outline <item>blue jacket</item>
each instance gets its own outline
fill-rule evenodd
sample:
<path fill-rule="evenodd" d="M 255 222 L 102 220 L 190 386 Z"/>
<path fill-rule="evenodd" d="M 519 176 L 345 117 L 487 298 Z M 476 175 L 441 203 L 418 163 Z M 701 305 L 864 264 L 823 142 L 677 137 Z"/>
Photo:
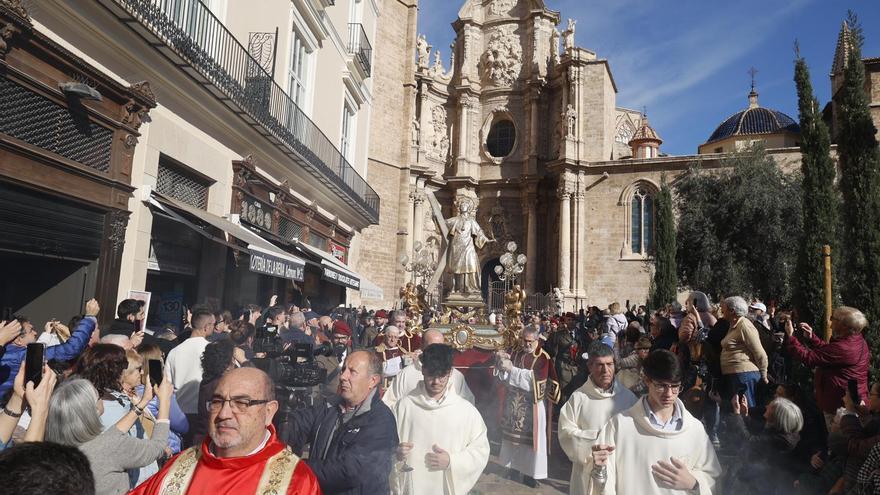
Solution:
<path fill-rule="evenodd" d="M 46 348 L 45 355 L 46 360 L 70 361 L 76 359 L 86 347 L 96 326 L 96 321 L 94 317 L 87 316 L 83 318 L 74 330 L 66 343 Z M 26 355 L 26 347 L 22 347 L 12 344 L 8 344 L 5 352 L 0 359 L 0 397 L 0 402 L 5 402 L 5 396 L 12 387 L 20 366 Z"/>
<path fill-rule="evenodd" d="M 301 454 L 305 445 L 310 443 L 308 465 L 316 475 L 324 495 L 372 495 L 389 493 L 388 477 L 391 471 L 394 452 L 399 443 L 395 418 L 389 408 L 382 401 L 375 390 L 368 409 L 363 407 L 346 423 L 342 423 L 339 405 L 342 399 L 336 395 L 327 402 L 308 408 L 297 410 L 283 427 L 283 440 L 290 445 L 297 454 Z"/>

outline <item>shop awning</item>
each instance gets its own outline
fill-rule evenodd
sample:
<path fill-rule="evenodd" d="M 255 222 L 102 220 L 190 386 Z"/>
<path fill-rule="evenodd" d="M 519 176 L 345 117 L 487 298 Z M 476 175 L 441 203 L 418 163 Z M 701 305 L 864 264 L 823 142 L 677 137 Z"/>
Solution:
<path fill-rule="evenodd" d="M 224 232 L 229 235 L 247 244 L 247 250 L 250 256 L 250 270 L 254 272 L 303 282 L 303 275 L 305 264 L 304 260 L 284 251 L 245 227 L 182 202 L 153 192 L 149 200 L 150 204 L 176 219 L 189 226 L 201 234 L 241 251 L 241 248 L 224 240 L 217 239 L 180 215 L 182 213 L 189 215 Z"/>
<path fill-rule="evenodd" d="M 323 271 L 322 276 L 323 279 L 351 289 L 360 290 L 362 277 L 357 273 L 352 271 L 342 262 L 330 254 L 320 249 L 296 240 L 296 246 L 302 251 L 315 257 L 320 263 Z"/>
<path fill-rule="evenodd" d="M 361 280 L 360 294 L 362 298 L 380 300 L 384 299 L 384 292 L 382 288 L 368 279 L 362 277 Z"/>

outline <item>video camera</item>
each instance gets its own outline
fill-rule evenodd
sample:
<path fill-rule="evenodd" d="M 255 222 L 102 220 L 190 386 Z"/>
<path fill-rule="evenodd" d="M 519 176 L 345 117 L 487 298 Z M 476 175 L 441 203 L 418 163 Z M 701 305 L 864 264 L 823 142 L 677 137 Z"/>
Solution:
<path fill-rule="evenodd" d="M 255 366 L 266 372 L 279 387 L 312 387 L 322 384 L 326 378 L 326 370 L 313 361 L 315 356 L 331 356 L 334 352 L 334 347 L 330 342 L 326 342 L 316 347 L 310 343 L 294 343 L 286 346 L 281 337 L 276 326 L 265 326 L 257 329 L 253 345 L 254 353 L 264 353 L 266 357 L 253 359 Z"/>

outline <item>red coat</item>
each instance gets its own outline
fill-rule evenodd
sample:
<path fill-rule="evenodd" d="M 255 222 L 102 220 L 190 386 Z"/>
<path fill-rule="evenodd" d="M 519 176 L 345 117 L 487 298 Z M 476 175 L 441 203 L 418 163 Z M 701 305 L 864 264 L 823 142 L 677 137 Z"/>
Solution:
<path fill-rule="evenodd" d="M 870 348 L 861 334 L 853 334 L 840 338 L 833 338 L 828 344 L 820 339 L 813 333 L 808 345 L 804 346 L 797 338 L 788 337 L 786 348 L 788 353 L 801 361 L 807 366 L 815 368 L 814 385 L 818 407 L 825 413 L 835 413 L 838 408 L 843 406 L 843 397 L 847 389 L 848 380 L 857 379 L 860 398 L 868 403 L 868 370 L 870 359 Z"/>

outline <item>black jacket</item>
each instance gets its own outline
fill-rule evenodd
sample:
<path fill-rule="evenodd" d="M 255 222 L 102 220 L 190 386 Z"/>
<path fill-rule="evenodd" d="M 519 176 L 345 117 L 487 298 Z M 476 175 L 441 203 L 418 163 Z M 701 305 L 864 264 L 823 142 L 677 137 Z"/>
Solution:
<path fill-rule="evenodd" d="M 372 495 L 389 493 L 388 477 L 391 470 L 394 452 L 399 443 L 395 418 L 389 408 L 382 401 L 375 391 L 367 409 L 363 407 L 346 423 L 342 423 L 342 414 L 339 407 L 341 400 L 340 396 L 334 396 L 326 403 L 297 411 L 283 428 L 282 439 L 300 456 L 306 444 L 310 445 L 307 464 L 314 471 L 324 495 Z"/>
<path fill-rule="evenodd" d="M 101 328 L 101 337 L 112 334 L 119 334 L 129 337 L 137 330 L 137 326 L 132 322 L 122 319 L 115 319 L 111 324 L 109 328 Z M 157 338 L 145 332 L 143 339 L 143 343 L 154 345 L 158 346 L 166 358 L 169 352 L 176 346 L 177 342 Z"/>

